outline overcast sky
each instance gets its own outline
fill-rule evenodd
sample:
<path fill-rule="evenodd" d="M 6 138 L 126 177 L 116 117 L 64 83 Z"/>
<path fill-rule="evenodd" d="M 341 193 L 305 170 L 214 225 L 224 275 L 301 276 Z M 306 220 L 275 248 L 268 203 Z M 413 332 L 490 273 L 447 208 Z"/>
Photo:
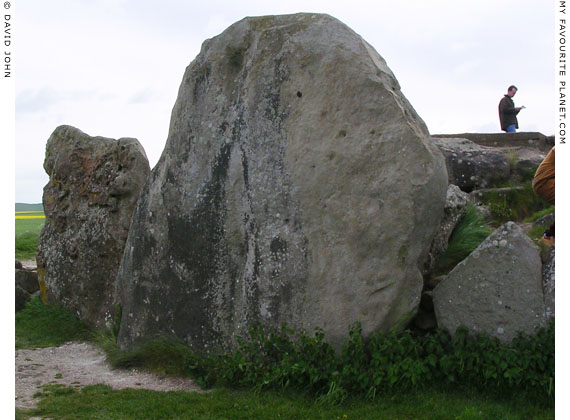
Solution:
<path fill-rule="evenodd" d="M 516 84 L 519 89 L 514 103 L 528 107 L 519 114 L 520 130 L 554 134 L 555 91 L 554 86 L 554 1 L 491 0 L 369 1 L 274 1 L 90 0 L 26 0 L 17 2 L 16 12 L 16 202 L 41 203 L 42 190 L 48 179 L 42 167 L 47 139 L 56 127 L 62 124 L 75 126 L 88 134 L 114 138 L 135 137 L 143 144 L 152 167 L 156 164 L 167 138 L 170 116 L 185 68 L 198 54 L 203 41 L 220 33 L 230 25 L 246 16 L 308 12 L 328 13 L 344 22 L 373 46 L 386 61 L 398 80 L 405 95 L 426 123 L 431 133 L 499 132 L 497 105 L 509 85 Z"/>

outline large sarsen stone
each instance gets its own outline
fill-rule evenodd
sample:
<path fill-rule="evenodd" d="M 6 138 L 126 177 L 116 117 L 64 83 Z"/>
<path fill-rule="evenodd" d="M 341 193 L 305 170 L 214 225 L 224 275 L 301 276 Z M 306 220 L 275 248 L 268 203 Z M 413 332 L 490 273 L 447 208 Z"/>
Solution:
<path fill-rule="evenodd" d="M 277 327 L 283 322 L 296 329 L 322 327 L 328 340 L 338 346 L 352 322 L 361 321 L 364 333 L 403 327 L 417 309 L 423 284 L 420 270 L 441 215 L 446 198 L 447 176 L 443 157 L 431 142 L 426 126 L 400 91 L 399 85 L 383 59 L 363 39 L 339 21 L 327 15 L 301 14 L 246 18 L 203 44 L 201 52 L 186 70 L 172 114 L 167 145 L 137 203 L 119 275 L 123 312 L 118 342 L 125 348 L 155 334 L 174 334 L 194 348 L 232 347 L 237 335 L 244 334 L 251 323 Z"/>
<path fill-rule="evenodd" d="M 40 285 L 44 286 L 48 298 L 61 304 L 95 328 L 103 326 L 113 317 L 117 305 L 116 276 L 122 256 L 136 199 L 150 171 L 149 164 L 142 146 L 135 138 L 122 138 L 118 140 L 101 137 L 92 137 L 71 126 L 59 126 L 48 139 L 44 167 L 50 178 L 48 184 L 44 187 L 43 204 L 46 217 L 45 225 L 39 237 L 37 260 Z"/>

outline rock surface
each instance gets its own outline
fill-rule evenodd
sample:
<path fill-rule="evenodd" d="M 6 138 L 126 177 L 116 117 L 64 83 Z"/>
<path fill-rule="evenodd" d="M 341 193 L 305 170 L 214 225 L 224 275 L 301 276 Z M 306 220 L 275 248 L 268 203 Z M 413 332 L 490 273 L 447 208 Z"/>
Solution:
<path fill-rule="evenodd" d="M 135 202 L 139 192 L 150 171 L 147 158 L 141 145 L 136 139 L 124 138 L 117 140 L 100 137 L 92 137 L 71 126 L 60 126 L 52 133 L 47 143 L 44 167 L 50 178 L 48 184 L 44 187 L 43 204 L 46 217 L 45 225 L 39 237 L 37 260 L 40 285 L 45 284 L 48 299 L 58 302 L 95 328 L 105 324 L 113 316 L 117 302 L 116 275 L 121 260 Z"/>
<path fill-rule="evenodd" d="M 510 152 L 516 161 L 513 169 L 514 175 L 518 176 L 521 179 L 532 180 L 537 169 L 546 156 L 546 153 L 543 152 L 534 148 L 518 148 Z"/>
<path fill-rule="evenodd" d="M 475 189 L 486 188 L 509 180 L 510 176 L 510 164 L 506 154 L 502 151 L 491 147 L 481 146 L 476 144 L 469 140 L 460 138 L 435 138 L 431 138 L 445 156 L 447 169 L 449 178 L 449 183 L 459 186 L 463 191 L 470 192 Z"/>
<path fill-rule="evenodd" d="M 373 48 L 341 22 L 327 15 L 302 14 L 244 19 L 203 44 L 200 55 L 187 67 L 173 111 L 167 145 L 137 204 L 119 276 L 123 308 L 119 342 L 125 348 L 155 334 L 174 334 L 196 349 L 233 346 L 236 336 L 244 334 L 251 323 L 277 327 L 283 322 L 296 329 L 323 327 L 327 340 L 337 346 L 353 322 L 361 321 L 364 333 L 403 327 L 418 308 L 422 286 L 421 268 L 445 203 L 447 176 L 443 157 L 429 139 L 428 129 L 401 92 L 394 75 Z"/>
<path fill-rule="evenodd" d="M 550 227 L 554 222 L 555 224 L 555 212 L 546 215 L 535 221 L 532 226 L 535 227 L 542 226 L 545 230 Z"/>
<path fill-rule="evenodd" d="M 449 239 L 455 228 L 466 212 L 467 206 L 471 200 L 468 194 L 460 190 L 456 185 L 449 184 L 447 191 L 446 201 L 437 232 L 430 246 L 430 250 L 423 270 L 424 274 L 428 273 L 434 268 L 438 258 L 444 253 L 448 246 Z"/>
<path fill-rule="evenodd" d="M 543 264 L 542 273 L 544 295 L 544 299 L 546 310 L 546 318 L 555 317 L 555 246 L 551 246 L 547 251 L 545 260 Z"/>
<path fill-rule="evenodd" d="M 15 270 L 15 312 L 22 310 L 30 300 L 33 294 L 39 291 L 38 275 L 36 271 L 28 270 L 23 269 L 23 265 L 18 261 L 21 264 L 16 264 L 16 267 L 22 267 Z"/>
<path fill-rule="evenodd" d="M 31 299 L 32 295 L 20 286 L 16 285 L 15 288 L 15 312 L 18 312 L 24 309 L 27 304 Z"/>
<path fill-rule="evenodd" d="M 513 221 L 501 226 L 465 259 L 452 270 L 449 274 L 433 291 L 434 307 L 438 326 L 448 328 L 453 334 L 459 325 L 463 325 L 475 332 L 485 332 L 507 342 L 513 339 L 519 331 L 530 334 L 534 332 L 535 327 L 545 325 L 545 309 L 542 285 L 542 266 L 539 249 Z"/>
<path fill-rule="evenodd" d="M 551 149 L 554 144 L 554 136 L 546 136 L 538 132 L 528 132 L 506 133 L 502 132 L 500 133 L 471 133 L 449 134 L 434 134 L 431 136 L 438 138 L 457 138 L 466 139 L 483 146 L 488 146 L 500 148 L 520 147 L 525 148 L 532 148 L 540 150 L 546 153 Z"/>
<path fill-rule="evenodd" d="M 39 289 L 38 278 L 37 271 L 33 270 L 17 269 L 15 271 L 15 284 L 31 294 L 36 293 Z"/>

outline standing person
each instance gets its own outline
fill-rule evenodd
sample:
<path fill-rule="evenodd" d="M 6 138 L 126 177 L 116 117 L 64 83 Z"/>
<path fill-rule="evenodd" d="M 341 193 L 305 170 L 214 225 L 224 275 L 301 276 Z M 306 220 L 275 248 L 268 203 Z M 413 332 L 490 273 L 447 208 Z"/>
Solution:
<path fill-rule="evenodd" d="M 517 115 L 523 107 L 515 107 L 513 99 L 518 89 L 512 84 L 508 89 L 507 93 L 501 100 L 499 104 L 499 114 L 501 129 L 506 132 L 513 133 L 518 129 L 518 124 Z"/>

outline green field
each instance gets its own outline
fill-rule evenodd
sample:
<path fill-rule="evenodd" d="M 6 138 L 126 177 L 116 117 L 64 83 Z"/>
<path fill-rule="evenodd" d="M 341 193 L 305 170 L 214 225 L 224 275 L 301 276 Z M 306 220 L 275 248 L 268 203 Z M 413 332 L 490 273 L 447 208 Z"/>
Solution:
<path fill-rule="evenodd" d="M 15 203 L 15 211 L 18 212 L 39 211 L 43 212 L 43 205 L 40 203 L 35 204 L 21 203 Z"/>
<path fill-rule="evenodd" d="M 15 231 L 16 237 L 23 234 L 28 233 L 32 233 L 38 235 L 43 227 L 45 219 L 24 219 L 20 220 L 15 220 Z"/>
<path fill-rule="evenodd" d="M 33 259 L 35 256 L 39 234 L 44 226 L 45 220 L 45 216 L 40 204 L 31 204 L 29 205 L 18 203 L 16 204 L 15 225 L 15 259 L 20 260 Z"/>

